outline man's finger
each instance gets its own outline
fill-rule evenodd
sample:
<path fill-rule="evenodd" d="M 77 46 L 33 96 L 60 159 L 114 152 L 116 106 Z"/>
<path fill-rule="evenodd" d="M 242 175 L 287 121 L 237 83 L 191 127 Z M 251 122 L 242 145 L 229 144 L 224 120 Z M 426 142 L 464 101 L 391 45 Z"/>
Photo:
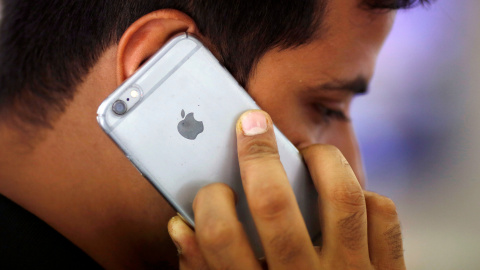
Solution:
<path fill-rule="evenodd" d="M 326 261 L 338 263 L 336 266 L 342 268 L 348 266 L 353 266 L 359 269 L 366 269 L 370 266 L 370 262 L 368 250 L 367 219 L 365 201 L 362 189 L 355 176 L 348 162 L 339 150 L 333 146 L 325 145 L 314 145 L 302 150 L 302 152 L 318 192 L 319 192 L 319 205 L 323 240 L 322 253 Z"/>
<path fill-rule="evenodd" d="M 243 185 L 251 213 L 264 248 L 267 262 L 271 269 L 308 269 L 317 264 L 317 256 L 312 244 L 300 211 L 297 204 L 296 199 L 279 158 L 272 122 L 267 113 L 256 110 L 244 113 L 237 124 L 237 142 L 239 162 Z"/>
<path fill-rule="evenodd" d="M 261 269 L 260 265 L 256 259 L 242 226 L 237 217 L 235 207 L 235 196 L 233 191 L 226 184 L 211 184 L 201 189 L 196 196 L 193 205 L 193 209 L 195 214 L 196 234 L 199 247 L 207 262 L 211 269 Z"/>
<path fill-rule="evenodd" d="M 168 230 L 169 234 L 177 248 L 179 256 L 179 266 L 180 270 L 205 270 L 209 269 L 207 264 L 203 256 L 200 251 L 199 247 L 195 238 L 195 235 L 191 228 L 183 221 L 181 217 L 177 216 L 171 218 L 168 224 Z"/>
<path fill-rule="evenodd" d="M 368 215 L 368 232 L 370 256 L 372 264 L 378 269 L 405 269 L 405 264 L 403 254 L 402 236 L 398 217 L 395 205 L 391 199 L 372 192 L 365 191 L 365 195 Z"/>

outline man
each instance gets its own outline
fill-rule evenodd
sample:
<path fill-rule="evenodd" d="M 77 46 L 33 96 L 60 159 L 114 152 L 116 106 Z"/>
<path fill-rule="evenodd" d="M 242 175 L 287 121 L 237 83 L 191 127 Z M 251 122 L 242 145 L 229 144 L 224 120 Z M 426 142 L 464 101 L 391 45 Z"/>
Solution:
<path fill-rule="evenodd" d="M 265 112 L 245 112 L 237 126 L 239 157 L 243 183 L 266 254 L 266 263 L 273 269 L 337 269 L 356 268 L 403 269 L 404 265 L 400 227 L 394 204 L 387 198 L 362 190 L 364 179 L 358 148 L 348 113 L 353 95 L 366 92 L 368 80 L 372 77 L 376 56 L 392 25 L 395 9 L 413 6 L 416 2 L 407 0 L 257 1 L 169 0 L 147 1 L 30 1 L 4 0 L 0 40 L 0 112 L 2 117 L 0 129 L 0 193 L 47 223 L 105 268 L 122 269 L 158 268 L 176 264 L 178 258 L 167 234 L 167 222 L 176 213 L 149 183 L 138 174 L 121 152 L 102 132 L 95 121 L 96 109 L 103 99 L 131 75 L 155 52 L 172 37 L 183 32 L 195 34 L 206 44 Z M 255 269 L 261 267 L 253 256 L 234 211 L 234 195 L 227 186 L 211 184 L 198 193 L 194 203 L 196 231 L 192 231 L 178 218 L 173 218 L 169 225 L 171 235 L 180 253 L 180 267 L 186 269 L 224 268 Z M 302 151 L 319 193 L 323 239 L 321 247 L 312 247 L 277 157 L 271 126 L 273 122 Z M 249 132 L 248 125 L 252 118 L 258 124 L 256 133 Z"/>

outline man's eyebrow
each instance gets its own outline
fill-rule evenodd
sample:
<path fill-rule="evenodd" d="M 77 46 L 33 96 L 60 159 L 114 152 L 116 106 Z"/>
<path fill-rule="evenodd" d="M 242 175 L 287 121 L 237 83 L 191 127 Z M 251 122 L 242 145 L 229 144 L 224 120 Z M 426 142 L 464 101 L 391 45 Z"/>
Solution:
<path fill-rule="evenodd" d="M 367 93 L 368 89 L 368 81 L 365 77 L 361 76 L 357 77 L 357 78 L 349 80 L 334 80 L 320 85 L 314 88 L 321 90 L 330 90 L 343 91 L 347 91 L 351 92 L 355 94 L 363 94 Z"/>

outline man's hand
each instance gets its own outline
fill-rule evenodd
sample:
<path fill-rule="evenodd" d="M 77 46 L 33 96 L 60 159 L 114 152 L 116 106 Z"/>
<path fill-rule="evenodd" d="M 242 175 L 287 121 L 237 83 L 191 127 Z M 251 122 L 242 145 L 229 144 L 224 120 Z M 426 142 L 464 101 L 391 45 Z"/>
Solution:
<path fill-rule="evenodd" d="M 237 125 L 238 154 L 243 185 L 250 209 L 265 251 L 265 259 L 269 269 L 405 269 L 400 226 L 394 203 L 388 198 L 362 190 L 348 162 L 336 147 L 325 145 L 314 145 L 301 150 L 319 194 L 320 223 L 323 237 L 321 248 L 313 246 L 286 175 L 280 162 L 271 120 L 267 114 L 261 111 L 248 111 L 242 115 Z M 235 194 L 226 184 L 213 184 L 200 189 L 193 204 L 196 228 L 194 233 L 179 217 L 174 217 L 169 223 L 169 232 L 179 251 L 181 269 L 262 269 L 262 264 L 255 257 L 235 210 Z"/>

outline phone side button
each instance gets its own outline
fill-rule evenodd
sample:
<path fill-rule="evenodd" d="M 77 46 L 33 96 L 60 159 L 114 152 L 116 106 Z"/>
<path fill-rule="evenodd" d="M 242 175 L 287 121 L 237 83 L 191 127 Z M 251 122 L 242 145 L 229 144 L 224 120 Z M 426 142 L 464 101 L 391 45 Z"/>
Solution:
<path fill-rule="evenodd" d="M 143 174 L 136 165 L 132 163 L 133 164 L 135 168 L 140 174 L 141 175 L 143 176 Z"/>
<path fill-rule="evenodd" d="M 128 159 L 134 167 L 140 174 L 141 175 L 143 176 L 143 174 L 139 168 L 137 166 L 130 158 L 131 157 L 127 156 Z"/>

